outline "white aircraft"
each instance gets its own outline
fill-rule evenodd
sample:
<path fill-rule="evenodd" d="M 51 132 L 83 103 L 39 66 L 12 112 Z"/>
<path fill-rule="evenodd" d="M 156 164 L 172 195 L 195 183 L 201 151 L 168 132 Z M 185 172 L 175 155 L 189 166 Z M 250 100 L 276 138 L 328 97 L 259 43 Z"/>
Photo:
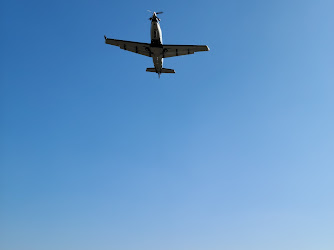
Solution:
<path fill-rule="evenodd" d="M 166 45 L 162 43 L 162 34 L 159 22 L 161 20 L 156 16 L 164 12 L 153 12 L 151 19 L 151 43 L 142 43 L 130 41 L 111 39 L 104 36 L 106 44 L 114 45 L 126 50 L 146 56 L 153 58 L 154 68 L 147 68 L 146 71 L 158 73 L 159 77 L 161 73 L 174 73 L 176 72 L 172 69 L 163 68 L 163 58 L 185 55 L 193 54 L 196 52 L 205 51 L 209 51 L 208 46 L 204 45 Z"/>

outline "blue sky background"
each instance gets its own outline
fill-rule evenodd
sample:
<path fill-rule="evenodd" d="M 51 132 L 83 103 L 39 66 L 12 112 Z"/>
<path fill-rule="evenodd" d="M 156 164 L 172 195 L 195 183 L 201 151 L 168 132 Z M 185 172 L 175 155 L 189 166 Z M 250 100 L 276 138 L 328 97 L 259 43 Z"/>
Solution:
<path fill-rule="evenodd" d="M 153 250 L 290 249 L 334 249 L 334 51 L 334 2 L 329 0 L 277 1 L 173 1 L 13 1 L 1 1 L 1 60 L 1 98 L 0 247 L 5 250 L 68 250 L 81 249 Z M 176 69 L 176 75 L 164 74 L 159 81 L 156 74 L 144 72 L 153 65 L 151 59 L 104 44 L 103 36 L 149 43 L 150 16 L 146 9 L 163 12 L 161 25 L 165 44 L 207 44 L 212 51 L 164 60 L 164 67 Z"/>

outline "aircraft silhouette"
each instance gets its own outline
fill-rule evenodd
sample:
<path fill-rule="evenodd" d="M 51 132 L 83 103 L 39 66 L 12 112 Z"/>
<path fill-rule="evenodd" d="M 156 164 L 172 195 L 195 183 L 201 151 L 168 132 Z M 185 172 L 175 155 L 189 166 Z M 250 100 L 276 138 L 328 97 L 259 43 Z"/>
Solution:
<path fill-rule="evenodd" d="M 130 41 L 120 40 L 108 38 L 104 36 L 106 44 L 114 45 L 120 47 L 121 49 L 129 51 L 153 58 L 154 68 L 147 68 L 146 71 L 149 72 L 155 72 L 160 76 L 161 73 L 175 73 L 174 69 L 163 68 L 163 58 L 185 55 L 194 54 L 195 52 L 206 51 L 211 50 L 205 45 L 167 45 L 162 43 L 162 34 L 159 22 L 161 20 L 156 16 L 164 12 L 153 12 L 152 17 L 148 19 L 151 20 L 151 43 L 143 43 Z"/>

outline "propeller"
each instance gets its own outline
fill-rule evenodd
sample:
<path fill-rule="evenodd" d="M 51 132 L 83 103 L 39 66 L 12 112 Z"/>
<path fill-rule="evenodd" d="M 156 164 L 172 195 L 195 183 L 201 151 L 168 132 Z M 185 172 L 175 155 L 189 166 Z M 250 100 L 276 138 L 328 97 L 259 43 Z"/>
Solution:
<path fill-rule="evenodd" d="M 156 15 L 160 14 L 164 14 L 163 13 L 162 11 L 158 12 L 152 12 L 151 10 L 147 10 L 147 11 Z M 153 15 L 151 18 L 148 19 L 151 20 L 153 19 Z M 159 22 L 160 20 L 160 19 L 156 17 Z"/>
<path fill-rule="evenodd" d="M 159 11 L 161 12 L 156 12 L 156 14 L 163 14 L 165 12 Z M 147 12 L 154 13 L 154 12 L 150 10 L 146 10 L 149 11 Z"/>

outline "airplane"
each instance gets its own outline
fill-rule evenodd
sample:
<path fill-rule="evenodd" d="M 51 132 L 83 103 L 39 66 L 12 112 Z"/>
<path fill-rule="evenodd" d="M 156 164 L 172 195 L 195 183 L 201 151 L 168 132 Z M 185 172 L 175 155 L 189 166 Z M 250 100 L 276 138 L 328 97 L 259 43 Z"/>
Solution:
<path fill-rule="evenodd" d="M 120 40 L 108 38 L 104 36 L 106 44 L 117 46 L 121 49 L 136 53 L 153 58 L 154 68 L 147 68 L 146 71 L 149 72 L 154 72 L 158 74 L 160 79 L 161 73 L 175 73 L 174 69 L 163 68 L 163 59 L 166 58 L 177 56 L 193 54 L 196 52 L 205 51 L 210 51 L 209 47 L 205 45 L 167 45 L 162 43 L 162 34 L 159 22 L 161 22 L 157 15 L 164 13 L 162 12 L 153 12 L 152 17 L 148 19 L 151 20 L 151 43 L 143 43 L 130 41 Z"/>

